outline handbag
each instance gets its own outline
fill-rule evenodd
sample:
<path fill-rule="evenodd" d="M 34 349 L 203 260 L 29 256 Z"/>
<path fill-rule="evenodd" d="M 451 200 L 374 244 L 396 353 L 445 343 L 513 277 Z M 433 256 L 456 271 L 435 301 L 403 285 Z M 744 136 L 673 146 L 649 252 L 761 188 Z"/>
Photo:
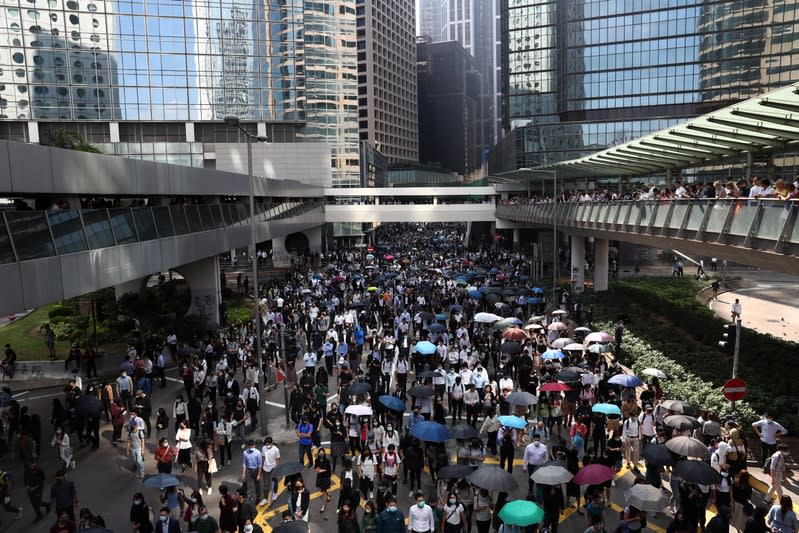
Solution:
<path fill-rule="evenodd" d="M 215 457 L 211 457 L 209 460 L 209 473 L 213 474 L 217 472 L 218 472 L 217 462 L 216 461 Z"/>

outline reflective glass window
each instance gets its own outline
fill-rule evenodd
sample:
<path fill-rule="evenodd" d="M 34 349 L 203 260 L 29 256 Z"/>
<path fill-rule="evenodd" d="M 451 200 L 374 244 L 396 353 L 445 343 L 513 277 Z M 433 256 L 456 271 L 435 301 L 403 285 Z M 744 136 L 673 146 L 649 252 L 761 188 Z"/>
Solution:
<path fill-rule="evenodd" d="M 55 255 L 55 251 L 44 212 L 38 211 L 6 211 L 6 218 L 10 232 L 19 260 L 23 261 L 47 257 Z"/>
<path fill-rule="evenodd" d="M 158 238 L 155 222 L 153 218 L 153 212 L 151 208 L 147 207 L 140 207 L 131 210 L 135 223 L 139 239 L 141 241 L 153 240 Z"/>
<path fill-rule="evenodd" d="M 213 227 L 218 229 L 224 227 L 225 223 L 222 217 L 222 208 L 223 206 L 219 204 L 215 204 L 210 206 L 210 212 L 213 218 Z"/>
<path fill-rule="evenodd" d="M 757 232 L 755 236 L 762 239 L 773 240 L 777 240 L 780 236 L 788 218 L 788 209 L 785 208 L 784 202 L 778 201 L 765 201 L 763 211 Z"/>
<path fill-rule="evenodd" d="M 111 225 L 117 244 L 124 244 L 136 242 L 138 241 L 133 220 L 133 216 L 130 209 L 109 209 Z"/>
<path fill-rule="evenodd" d="M 201 222 L 205 231 L 215 228 L 211 212 L 210 206 L 206 204 L 202 204 L 195 207 L 199 208 L 198 209 Z"/>
<path fill-rule="evenodd" d="M 175 231 L 173 227 L 169 208 L 165 206 L 153 207 L 152 211 L 155 220 L 159 238 L 170 237 L 175 235 Z"/>
<path fill-rule="evenodd" d="M 189 205 L 184 208 L 185 215 L 187 219 L 190 232 L 199 232 L 203 231 L 202 225 L 199 212 L 196 205 Z"/>
<path fill-rule="evenodd" d="M 5 221 L 1 215 L 0 217 L 0 264 L 11 263 L 16 261 Z"/>
<path fill-rule="evenodd" d="M 107 209 L 95 209 L 93 210 L 83 210 L 82 213 L 86 235 L 91 249 L 113 246 L 115 242 L 111 228 Z"/>
<path fill-rule="evenodd" d="M 189 227 L 187 222 L 185 209 L 181 206 L 170 206 L 169 210 L 172 216 L 172 220 L 175 232 L 175 234 L 180 235 L 189 233 Z"/>
<path fill-rule="evenodd" d="M 78 211 L 61 210 L 47 213 L 56 248 L 58 255 L 84 251 L 88 248 L 81 219 Z"/>

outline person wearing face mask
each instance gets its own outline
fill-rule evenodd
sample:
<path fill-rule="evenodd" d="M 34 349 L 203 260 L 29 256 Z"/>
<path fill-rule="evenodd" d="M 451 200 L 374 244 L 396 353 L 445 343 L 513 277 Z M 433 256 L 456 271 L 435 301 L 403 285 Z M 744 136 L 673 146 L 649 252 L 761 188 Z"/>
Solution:
<path fill-rule="evenodd" d="M 277 499 L 277 479 L 272 479 L 272 472 L 280 463 L 281 457 L 279 448 L 273 444 L 273 438 L 268 436 L 264 441 L 264 445 L 261 450 L 262 460 L 261 474 L 264 498 L 259 503 L 259 505 L 264 505 Z"/>
<path fill-rule="evenodd" d="M 227 455 L 227 461 L 232 464 L 231 444 L 233 433 L 233 426 L 224 416 L 220 416 L 214 430 L 214 442 L 220 454 L 220 460 L 221 468 L 225 468 L 225 455 Z"/>
<path fill-rule="evenodd" d="M 299 478 L 294 485 L 294 489 L 289 498 L 289 508 L 295 520 L 301 520 L 308 521 L 310 502 L 310 494 L 305 488 L 304 482 Z"/>
<path fill-rule="evenodd" d="M 357 514 L 354 507 L 348 499 L 343 504 L 339 513 L 338 520 L 338 533 L 359 533 L 359 527 L 357 518 Z"/>
<path fill-rule="evenodd" d="M 322 493 L 322 504 L 320 510 L 323 514 L 329 499 L 328 491 L 331 485 L 331 478 L 332 470 L 330 462 L 327 458 L 324 449 L 320 449 L 317 453 L 314 463 L 314 467 L 316 474 L 316 485 Z"/>
<path fill-rule="evenodd" d="M 245 523 L 242 529 L 243 533 L 263 533 L 263 529 L 259 525 L 254 523 L 253 521 L 248 519 Z"/>
<path fill-rule="evenodd" d="M 160 508 L 159 515 L 159 520 L 155 528 L 155 533 L 181 533 L 180 524 L 178 520 L 170 516 L 170 510 L 167 506 Z"/>
<path fill-rule="evenodd" d="M 436 528 L 434 514 L 432 508 L 426 504 L 424 493 L 418 490 L 414 495 L 415 500 L 415 504 L 410 507 L 408 513 L 408 533 L 433 533 Z"/>
<path fill-rule="evenodd" d="M 392 423 L 389 423 L 386 427 L 385 433 L 383 437 L 382 446 L 383 448 L 387 448 L 388 446 L 393 444 L 397 449 L 400 444 L 400 438 L 399 434 L 395 429 Z"/>
<path fill-rule="evenodd" d="M 443 507 L 443 513 L 439 527 L 439 531 L 446 533 L 464 533 L 466 524 L 466 515 L 464 506 L 459 501 L 457 494 L 450 492 L 447 497 L 446 502 Z"/>
<path fill-rule="evenodd" d="M 258 513 L 257 509 L 254 504 L 249 501 L 248 502 L 246 489 L 245 487 L 241 487 L 236 490 L 234 498 L 236 503 L 236 505 L 234 509 L 236 522 L 238 526 L 238 533 L 242 533 L 245 524 L 247 520 L 254 520 Z"/>
<path fill-rule="evenodd" d="M 176 449 L 170 446 L 168 441 L 166 438 L 162 438 L 155 450 L 154 454 L 154 458 L 156 462 L 158 473 L 170 474 L 172 471 L 172 467 L 175 459 L 178 453 Z"/>
<path fill-rule="evenodd" d="M 74 521 L 70 519 L 66 512 L 59 514 L 56 524 L 50 529 L 50 533 L 76 533 L 77 527 Z"/>
<path fill-rule="evenodd" d="M 341 509 L 345 501 L 350 501 L 354 508 L 358 507 L 360 503 L 360 495 L 359 491 L 360 485 L 360 477 L 358 471 L 353 468 L 353 464 L 351 459 L 347 458 L 344 462 L 344 469 L 340 475 L 341 489 L 338 501 L 337 508 Z"/>
<path fill-rule="evenodd" d="M 405 518 L 402 512 L 398 510 L 396 498 L 390 494 L 386 499 L 386 509 L 377 515 L 376 524 L 377 528 L 376 533 L 405 533 Z"/>
<path fill-rule="evenodd" d="M 377 528 L 376 521 L 377 515 L 374 503 L 368 500 L 364 505 L 364 511 L 360 526 L 361 533 L 377 533 Z"/>
<path fill-rule="evenodd" d="M 729 465 L 726 464 L 720 467 L 721 481 L 712 487 L 711 496 L 711 500 L 717 509 L 723 507 L 731 508 L 731 489 L 732 481 L 729 477 Z"/>
<path fill-rule="evenodd" d="M 527 470 L 528 476 L 532 476 L 536 469 L 546 463 L 549 459 L 546 446 L 542 445 L 540 435 L 536 434 L 533 437 L 533 442 L 529 444 L 525 447 L 523 458 L 523 465 Z M 528 480 L 528 493 L 534 495 L 535 483 L 530 477 Z"/>
<path fill-rule="evenodd" d="M 199 505 L 199 515 L 196 521 L 192 525 L 191 530 L 200 533 L 220 533 L 219 525 L 216 519 L 210 515 L 206 506 L 204 505 Z"/>
<path fill-rule="evenodd" d="M 129 518 L 132 530 L 138 533 L 149 533 L 153 532 L 153 525 L 150 519 L 150 510 L 144 501 L 143 493 L 135 493 L 133 497 L 133 503 L 130 510 Z"/>

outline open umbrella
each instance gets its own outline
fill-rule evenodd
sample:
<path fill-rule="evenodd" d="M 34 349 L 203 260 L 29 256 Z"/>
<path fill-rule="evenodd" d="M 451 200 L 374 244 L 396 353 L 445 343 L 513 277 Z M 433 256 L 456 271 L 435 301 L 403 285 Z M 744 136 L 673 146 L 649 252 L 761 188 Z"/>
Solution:
<path fill-rule="evenodd" d="M 430 324 L 429 331 L 436 333 L 440 333 L 445 332 L 447 328 L 442 324 L 438 323 Z"/>
<path fill-rule="evenodd" d="M 359 381 L 350 385 L 348 389 L 348 395 L 357 395 L 364 394 L 371 390 L 371 384 L 366 382 Z"/>
<path fill-rule="evenodd" d="M 629 388 L 634 388 L 643 385 L 643 382 L 636 376 L 629 374 L 620 373 L 615 375 L 608 379 L 608 383 L 609 383 Z"/>
<path fill-rule="evenodd" d="M 671 451 L 663 444 L 651 444 L 645 448 L 641 455 L 646 461 L 648 466 L 673 466 L 676 461 Z"/>
<path fill-rule="evenodd" d="M 180 485 L 179 479 L 173 475 L 164 473 L 155 474 L 146 476 L 143 481 L 143 486 L 148 487 L 162 489 Z"/>
<path fill-rule="evenodd" d="M 605 344 L 596 343 L 592 344 L 588 347 L 588 351 L 593 354 L 600 354 L 613 352 L 609 345 Z"/>
<path fill-rule="evenodd" d="M 534 503 L 526 500 L 513 500 L 504 505 L 498 514 L 499 518 L 507 525 L 515 525 L 521 527 L 525 527 L 539 522 L 544 518 L 544 513 L 543 509 Z"/>
<path fill-rule="evenodd" d="M 585 351 L 585 346 L 579 343 L 571 343 L 559 348 L 566 351 Z"/>
<path fill-rule="evenodd" d="M 559 309 L 557 310 L 552 311 L 551 315 L 556 316 L 563 316 L 568 314 L 568 312 L 564 310 Z"/>
<path fill-rule="evenodd" d="M 572 482 L 582 485 L 596 485 L 613 479 L 615 474 L 612 468 L 596 463 L 592 463 L 580 469 L 574 477 Z"/>
<path fill-rule="evenodd" d="M 525 325 L 523 329 L 527 331 L 534 330 L 538 330 L 543 329 L 543 325 L 536 323 L 531 323 L 526 325 Z"/>
<path fill-rule="evenodd" d="M 605 403 L 599 403 L 592 406 L 592 412 L 601 413 L 607 415 L 621 415 L 621 411 L 619 407 L 613 404 Z"/>
<path fill-rule="evenodd" d="M 466 440 L 475 438 L 479 437 L 479 432 L 473 427 L 465 423 L 460 423 L 450 428 L 450 438 L 453 439 Z"/>
<path fill-rule="evenodd" d="M 548 359 L 562 359 L 566 356 L 562 351 L 553 349 L 549 349 L 542 353 L 540 357 L 545 360 Z"/>
<path fill-rule="evenodd" d="M 405 408 L 405 402 L 398 398 L 394 396 L 387 395 L 383 395 L 379 397 L 379 402 L 387 408 L 393 411 L 400 412 L 404 412 Z"/>
<path fill-rule="evenodd" d="M 101 400 L 97 396 L 89 394 L 84 394 L 79 397 L 76 403 L 75 409 L 77 415 L 89 418 L 99 418 L 104 411 L 104 407 Z"/>
<path fill-rule="evenodd" d="M 430 386 L 426 385 L 417 385 L 412 387 L 408 391 L 408 395 L 415 397 L 428 398 L 434 395 L 434 388 Z"/>
<path fill-rule="evenodd" d="M 498 419 L 501 425 L 503 426 L 521 430 L 527 427 L 527 421 L 519 417 L 511 415 L 504 416 L 500 416 Z"/>
<path fill-rule="evenodd" d="M 571 391 L 572 387 L 564 383 L 556 382 L 549 382 L 542 385 L 539 389 L 541 391 L 548 392 L 552 392 Z"/>
<path fill-rule="evenodd" d="M 293 521 L 284 522 L 279 525 L 272 530 L 272 533 L 308 533 L 310 530 L 310 524 L 302 520 L 291 520 Z"/>
<path fill-rule="evenodd" d="M 364 405 L 349 405 L 345 410 L 345 414 L 348 414 L 358 416 L 371 416 L 373 413 L 371 407 Z"/>
<path fill-rule="evenodd" d="M 503 339 L 515 341 L 523 341 L 527 339 L 527 333 L 523 330 L 515 327 L 504 330 L 501 336 Z"/>
<path fill-rule="evenodd" d="M 416 423 L 411 430 L 411 435 L 416 437 L 423 441 L 430 442 L 444 442 L 450 438 L 449 430 L 443 425 L 436 422 L 425 421 Z"/>
<path fill-rule="evenodd" d="M 515 341 L 507 341 L 502 343 L 500 350 L 503 353 L 509 354 L 511 355 L 521 353 L 522 349 L 521 345 Z"/>
<path fill-rule="evenodd" d="M 692 457 L 703 459 L 709 455 L 709 450 L 702 442 L 695 438 L 684 436 L 677 436 L 666 441 L 665 445 L 668 449 L 681 456 Z"/>
<path fill-rule="evenodd" d="M 690 404 L 686 402 L 679 400 L 666 400 L 661 403 L 662 407 L 667 410 L 678 414 L 693 415 L 696 413 L 696 409 Z"/>
<path fill-rule="evenodd" d="M 692 483 L 704 485 L 714 485 L 721 482 L 721 475 L 707 463 L 703 461 L 691 460 L 683 460 L 677 462 L 673 469 L 673 475 L 682 480 Z"/>
<path fill-rule="evenodd" d="M 492 313 L 481 312 L 474 315 L 473 321 L 481 323 L 492 323 L 498 321 L 503 318 Z"/>
<path fill-rule="evenodd" d="M 574 333 L 583 334 L 581 335 L 586 335 L 591 333 L 591 329 L 586 327 L 579 327 L 574 329 Z"/>
<path fill-rule="evenodd" d="M 436 351 L 436 345 L 429 341 L 424 340 L 416 343 L 415 348 L 416 352 L 420 353 L 424 355 L 433 355 Z"/>
<path fill-rule="evenodd" d="M 562 337 L 557 339 L 551 343 L 552 348 L 562 350 L 566 346 L 570 344 L 575 344 L 575 341 L 573 339 L 566 337 Z M 582 344 L 581 347 L 577 349 L 583 349 Z"/>
<path fill-rule="evenodd" d="M 528 392 L 524 391 L 516 391 L 509 394 L 507 398 L 507 402 L 511 405 L 518 406 L 525 406 L 536 405 L 539 399 L 534 395 Z"/>
<path fill-rule="evenodd" d="M 477 290 L 470 290 L 466 293 L 468 297 L 474 299 L 481 299 L 484 297 L 483 293 Z"/>
<path fill-rule="evenodd" d="M 569 482 L 573 479 L 574 475 L 569 472 L 566 468 L 556 465 L 549 465 L 538 468 L 530 477 L 534 482 L 546 485 L 556 485 Z"/>
<path fill-rule="evenodd" d="M 701 423 L 696 418 L 685 415 L 672 415 L 664 417 L 663 422 L 666 425 L 680 430 L 693 429 L 700 427 Z"/>
<path fill-rule="evenodd" d="M 662 510 L 668 505 L 669 501 L 667 497 L 663 494 L 662 490 L 651 485 L 645 484 L 638 484 L 633 486 L 625 492 L 625 499 L 626 503 L 640 510 L 657 512 Z"/>
<path fill-rule="evenodd" d="M 528 318 L 527 322 L 530 323 L 540 323 L 547 317 L 539 315 L 536 315 L 529 318 Z"/>
<path fill-rule="evenodd" d="M 514 477 L 504 469 L 496 465 L 483 465 L 467 477 L 467 481 L 476 486 L 487 490 L 491 492 L 512 492 L 518 488 L 518 483 Z"/>
<path fill-rule="evenodd" d="M 596 332 L 590 333 L 585 337 L 585 341 L 589 342 L 608 343 L 613 341 L 613 337 L 609 334 L 605 332 Z"/>
<path fill-rule="evenodd" d="M 665 373 L 655 368 L 647 368 L 642 371 L 642 374 L 659 378 L 660 379 L 666 379 L 666 376 L 667 377 Z"/>
<path fill-rule="evenodd" d="M 430 370 L 426 370 L 421 372 L 417 374 L 417 377 L 421 379 L 433 378 L 439 375 L 439 373 Z"/>
<path fill-rule="evenodd" d="M 553 322 L 546 327 L 550 331 L 564 331 L 568 329 L 568 327 L 565 323 L 561 322 Z"/>
<path fill-rule="evenodd" d="M 555 374 L 555 379 L 567 383 L 573 383 L 581 380 L 581 373 L 575 371 L 570 368 L 568 368 L 560 371 Z"/>
<path fill-rule="evenodd" d="M 278 479 L 282 478 L 302 472 L 306 468 L 302 463 L 295 461 L 287 461 L 289 462 L 282 463 L 273 469 L 272 473 L 272 477 Z"/>
<path fill-rule="evenodd" d="M 437 473 L 439 479 L 458 479 L 466 477 L 472 474 L 475 471 L 470 467 L 466 465 L 459 465 L 449 465 L 442 467 Z"/>
<path fill-rule="evenodd" d="M 420 318 L 424 321 L 429 323 L 434 321 L 436 316 L 432 313 L 428 311 L 422 311 L 418 313 Z"/>

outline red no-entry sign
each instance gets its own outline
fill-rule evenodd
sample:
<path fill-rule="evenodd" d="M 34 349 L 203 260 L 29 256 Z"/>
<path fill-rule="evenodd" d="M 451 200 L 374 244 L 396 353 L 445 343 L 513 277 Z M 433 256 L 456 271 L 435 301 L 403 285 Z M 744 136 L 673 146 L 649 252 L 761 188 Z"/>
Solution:
<path fill-rule="evenodd" d="M 743 380 L 735 378 L 736 379 L 731 379 L 726 382 L 723 387 L 723 394 L 725 398 L 731 401 L 737 401 L 741 400 L 745 397 L 747 390 L 747 385 Z"/>

